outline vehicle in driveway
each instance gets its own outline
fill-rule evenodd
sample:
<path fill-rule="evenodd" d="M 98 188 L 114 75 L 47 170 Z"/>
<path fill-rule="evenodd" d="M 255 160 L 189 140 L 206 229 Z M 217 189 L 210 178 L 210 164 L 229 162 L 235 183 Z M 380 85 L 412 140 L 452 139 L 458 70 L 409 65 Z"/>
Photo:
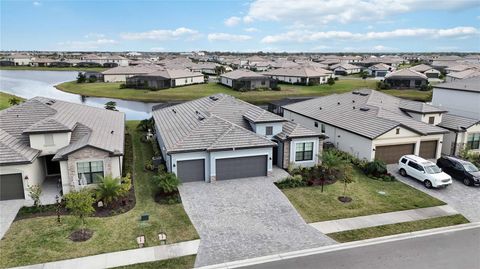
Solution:
<path fill-rule="evenodd" d="M 415 155 L 405 155 L 400 158 L 399 163 L 399 173 L 403 176 L 410 176 L 422 182 L 426 188 L 433 188 L 445 187 L 452 184 L 452 177 L 445 173 L 434 163 L 424 159 Z"/>
<path fill-rule="evenodd" d="M 453 157 L 446 156 L 438 159 L 437 164 L 444 172 L 448 174 L 453 178 L 460 180 L 467 186 L 480 186 L 480 172 L 478 168 L 470 162 Z"/>

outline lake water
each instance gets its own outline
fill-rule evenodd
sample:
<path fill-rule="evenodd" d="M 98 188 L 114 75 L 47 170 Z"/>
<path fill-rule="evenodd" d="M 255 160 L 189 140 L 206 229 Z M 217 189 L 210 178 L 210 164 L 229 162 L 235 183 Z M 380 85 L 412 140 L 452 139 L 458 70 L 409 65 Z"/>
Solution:
<path fill-rule="evenodd" d="M 104 104 L 109 101 L 116 101 L 118 110 L 126 113 L 126 118 L 130 120 L 138 120 L 147 118 L 151 116 L 151 108 L 158 103 L 147 103 L 135 101 L 129 101 L 112 98 L 83 97 L 79 95 L 64 92 L 55 88 L 54 85 L 69 81 L 75 80 L 78 72 L 62 71 L 46 71 L 0 70 L 0 91 L 10 93 L 25 98 L 32 98 L 36 96 L 43 96 L 71 102 L 84 104 L 97 107 L 104 107 Z"/>

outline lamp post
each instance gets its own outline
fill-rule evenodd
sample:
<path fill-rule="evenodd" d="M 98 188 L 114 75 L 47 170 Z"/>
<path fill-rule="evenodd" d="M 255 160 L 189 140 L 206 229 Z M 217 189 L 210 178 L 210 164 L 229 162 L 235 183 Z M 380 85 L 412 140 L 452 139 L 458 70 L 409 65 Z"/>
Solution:
<path fill-rule="evenodd" d="M 57 217 L 57 221 L 58 223 L 62 222 L 60 220 L 60 199 L 59 195 L 56 195 L 55 197 L 56 201 L 56 205 L 57 205 L 56 209 Z"/>

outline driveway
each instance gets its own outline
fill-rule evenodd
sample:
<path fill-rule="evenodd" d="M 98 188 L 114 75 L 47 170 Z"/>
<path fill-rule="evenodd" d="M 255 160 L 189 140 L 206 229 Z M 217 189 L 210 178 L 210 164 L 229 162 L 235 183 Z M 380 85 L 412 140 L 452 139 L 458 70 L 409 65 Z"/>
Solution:
<path fill-rule="evenodd" d="M 185 209 L 200 236 L 200 245 L 195 263 L 196 267 L 261 256 L 327 245 L 336 243 L 333 240 L 306 224 L 284 195 L 272 182 L 272 177 L 253 178 L 219 181 L 213 184 L 201 182 L 184 183 L 180 188 L 180 192 Z"/>
<path fill-rule="evenodd" d="M 23 206 L 24 206 L 25 200 L 23 199 L 19 199 L 17 200 L 12 200 L 0 201 L 0 240 L 4 236 L 7 231 L 15 218 L 17 214 L 19 209 Z"/>
<path fill-rule="evenodd" d="M 463 215 L 472 222 L 476 222 L 480 221 L 480 187 L 472 187 L 466 186 L 461 182 L 453 179 L 453 184 L 447 188 L 435 189 L 426 189 L 421 182 L 413 178 L 401 176 L 398 172 L 398 164 L 387 165 L 387 170 L 399 180 L 413 187 L 447 203 L 452 207 Z"/>

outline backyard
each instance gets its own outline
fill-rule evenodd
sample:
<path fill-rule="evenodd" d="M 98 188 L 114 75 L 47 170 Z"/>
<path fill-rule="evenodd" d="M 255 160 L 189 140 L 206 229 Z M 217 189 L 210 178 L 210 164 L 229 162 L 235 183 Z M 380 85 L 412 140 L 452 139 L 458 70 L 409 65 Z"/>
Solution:
<path fill-rule="evenodd" d="M 219 93 L 225 93 L 255 104 L 262 104 L 288 97 L 313 96 L 322 96 L 337 93 L 342 93 L 354 90 L 360 88 L 376 88 L 376 81 L 370 80 L 349 79 L 337 80 L 334 85 L 325 85 L 307 86 L 280 84 L 281 91 L 263 90 L 244 92 L 235 91 L 222 85 L 215 83 L 200 84 L 154 91 L 139 89 L 120 89 L 120 83 L 76 83 L 75 81 L 63 83 L 55 86 L 60 90 L 81 95 L 95 97 L 107 97 L 130 100 L 149 102 L 187 101 Z M 387 90 L 384 92 L 404 98 L 424 101 L 429 98 L 429 92 L 424 92 L 413 90 L 397 91 Z"/>
<path fill-rule="evenodd" d="M 198 235 L 183 208 L 182 204 L 159 204 L 154 201 L 154 188 L 151 181 L 153 173 L 144 171 L 144 164 L 153 154 L 151 145 L 140 142 L 141 133 L 136 128 L 138 121 L 127 121 L 127 128 L 132 137 L 133 151 L 126 146 L 125 163 L 133 161 L 133 180 L 136 198 L 136 204 L 133 209 L 125 213 L 109 217 L 92 217 L 87 219 L 87 227 L 94 231 L 93 237 L 86 242 L 73 242 L 68 238 L 70 234 L 77 229 L 79 224 L 78 219 L 72 216 L 62 216 L 60 225 L 56 221 L 56 216 L 31 218 L 15 221 L 0 242 L 0 267 L 8 267 L 66 259 L 128 249 L 138 247 L 135 238 L 140 235 L 146 235 L 146 246 L 154 246 L 159 244 L 157 237 L 158 232 L 165 232 L 169 243 L 198 239 Z M 139 224 L 140 216 L 145 213 L 150 215 L 150 219 L 147 223 Z"/>
<path fill-rule="evenodd" d="M 11 106 L 10 101 L 11 98 L 16 98 L 21 101 L 25 100 L 24 99 L 20 97 L 10 94 L 3 92 L 0 91 L 0 110 L 2 110 Z"/>

